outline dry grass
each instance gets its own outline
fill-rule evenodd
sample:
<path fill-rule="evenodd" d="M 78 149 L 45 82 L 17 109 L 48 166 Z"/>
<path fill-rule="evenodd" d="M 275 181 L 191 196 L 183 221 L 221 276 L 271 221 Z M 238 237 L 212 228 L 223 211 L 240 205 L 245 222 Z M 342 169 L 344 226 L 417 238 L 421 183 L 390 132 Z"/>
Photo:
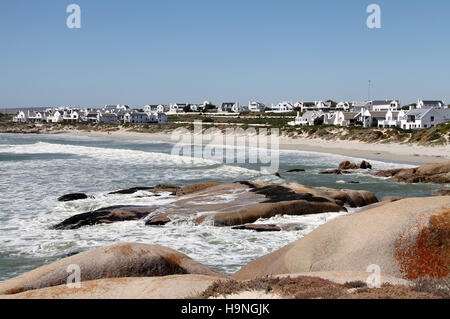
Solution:
<path fill-rule="evenodd" d="M 442 283 L 437 283 L 421 282 L 411 287 L 401 286 L 397 286 L 386 284 L 379 288 L 368 288 L 366 284 L 362 281 L 348 282 L 344 284 L 338 284 L 321 278 L 315 277 L 302 276 L 295 278 L 288 277 L 284 278 L 260 278 L 247 281 L 237 281 L 235 280 L 214 282 L 210 287 L 199 296 L 199 298 L 206 298 L 224 296 L 235 294 L 246 291 L 263 291 L 267 293 L 274 293 L 288 299 L 434 299 L 449 298 L 448 293 L 441 289 Z"/>

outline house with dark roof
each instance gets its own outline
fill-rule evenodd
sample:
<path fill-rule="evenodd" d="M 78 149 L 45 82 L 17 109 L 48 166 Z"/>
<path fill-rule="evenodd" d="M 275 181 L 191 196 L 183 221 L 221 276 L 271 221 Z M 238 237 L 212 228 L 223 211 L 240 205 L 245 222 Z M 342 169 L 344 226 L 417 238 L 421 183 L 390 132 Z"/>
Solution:
<path fill-rule="evenodd" d="M 398 100 L 373 100 L 375 101 L 371 101 L 372 109 L 374 111 L 383 111 L 394 110 L 398 110 L 401 108 L 400 105 L 400 101 Z"/>
<path fill-rule="evenodd" d="M 420 109 L 439 108 L 444 108 L 446 107 L 445 103 L 441 100 L 423 100 L 419 99 L 417 104 L 416 108 Z"/>

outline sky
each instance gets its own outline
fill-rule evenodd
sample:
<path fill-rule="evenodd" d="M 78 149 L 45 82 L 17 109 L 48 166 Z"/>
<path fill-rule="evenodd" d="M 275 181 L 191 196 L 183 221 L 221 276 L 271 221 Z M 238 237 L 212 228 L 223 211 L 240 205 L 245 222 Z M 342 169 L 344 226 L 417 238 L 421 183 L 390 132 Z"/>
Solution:
<path fill-rule="evenodd" d="M 214 103 L 260 101 L 268 105 L 285 100 L 294 102 L 319 100 L 352 101 L 366 100 L 368 96 L 368 81 L 371 80 L 371 99 L 400 99 L 402 105 L 416 102 L 418 98 L 443 100 L 450 104 L 450 0 L 419 1 L 415 0 L 317 0 L 313 1 L 291 0 L 179 0 L 144 0 L 122 1 L 86 0 L 47 0 L 43 1 L 1 0 L 0 5 L 0 108 L 66 106 L 98 107 L 107 104 L 126 104 L 133 107 L 163 103 L 201 103 L 206 100 Z M 81 7 L 81 29 L 69 29 L 65 23 L 69 15 L 65 9 L 73 2 Z M 374 3 L 381 7 L 381 29 L 367 28 L 367 6 Z"/>

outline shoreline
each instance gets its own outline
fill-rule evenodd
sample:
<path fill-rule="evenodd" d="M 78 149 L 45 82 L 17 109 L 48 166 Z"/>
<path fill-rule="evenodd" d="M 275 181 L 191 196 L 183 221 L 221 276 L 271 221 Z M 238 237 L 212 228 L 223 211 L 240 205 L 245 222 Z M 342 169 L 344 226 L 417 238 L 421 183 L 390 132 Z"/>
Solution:
<path fill-rule="evenodd" d="M 430 147 L 405 144 L 392 143 L 384 144 L 375 143 L 371 144 L 357 141 L 333 141 L 317 139 L 291 138 L 282 135 L 279 140 L 279 146 L 280 150 L 303 151 L 346 156 L 374 160 L 418 165 L 442 162 L 450 159 L 450 146 L 436 146 Z M 177 140 L 173 140 L 170 134 L 165 133 L 150 133 L 132 132 L 124 130 L 105 132 L 97 132 L 93 131 L 89 132 L 76 130 L 68 130 L 57 133 L 76 136 L 115 138 L 129 140 L 143 140 L 173 143 L 180 142 Z"/>

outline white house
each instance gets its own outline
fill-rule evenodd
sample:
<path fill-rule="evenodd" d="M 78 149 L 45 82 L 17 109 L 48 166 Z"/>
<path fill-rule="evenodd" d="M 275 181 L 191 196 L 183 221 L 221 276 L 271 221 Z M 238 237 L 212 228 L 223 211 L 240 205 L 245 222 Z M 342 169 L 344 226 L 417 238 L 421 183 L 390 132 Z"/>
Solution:
<path fill-rule="evenodd" d="M 350 109 L 352 105 L 350 102 L 338 102 L 336 106 L 336 110 L 349 111 L 350 111 Z"/>
<path fill-rule="evenodd" d="M 360 112 L 363 110 L 369 110 L 369 111 L 373 110 L 373 106 L 371 101 L 352 101 L 354 102 L 349 102 L 350 106 L 350 112 Z"/>
<path fill-rule="evenodd" d="M 241 113 L 242 111 L 242 109 L 239 102 L 225 102 L 218 108 L 218 112 L 222 112 L 237 113 Z"/>
<path fill-rule="evenodd" d="M 131 111 L 132 112 L 127 112 L 124 116 L 124 121 L 125 123 L 142 124 L 147 124 L 149 121 L 149 117 L 147 113 L 143 112 Z"/>
<path fill-rule="evenodd" d="M 300 117 L 300 112 L 297 112 L 297 116 L 294 121 L 288 123 L 288 125 L 295 126 L 301 126 L 310 125 L 310 126 L 314 125 L 314 121 L 319 118 L 324 116 L 326 114 L 321 111 L 307 111 L 301 116 Z"/>
<path fill-rule="evenodd" d="M 378 127 L 381 128 L 390 128 L 400 126 L 400 119 L 402 118 L 406 115 L 407 111 L 402 110 L 398 111 L 392 111 L 390 110 L 386 112 L 386 116 L 384 120 L 380 121 L 378 121 Z"/>
<path fill-rule="evenodd" d="M 380 111 L 397 110 L 401 108 L 400 105 L 400 101 L 398 100 L 373 100 L 375 101 L 371 101 L 373 111 Z"/>
<path fill-rule="evenodd" d="M 266 107 L 263 103 L 258 102 L 254 101 L 249 101 L 248 108 L 249 112 L 264 112 Z"/>
<path fill-rule="evenodd" d="M 51 112 L 47 118 L 47 122 L 58 123 L 63 121 L 63 111 L 59 111 L 57 110 L 52 113 Z"/>
<path fill-rule="evenodd" d="M 184 103 L 176 103 L 174 104 L 170 104 L 168 113 L 172 114 L 183 113 L 184 113 L 184 108 L 188 105 Z"/>
<path fill-rule="evenodd" d="M 294 111 L 294 107 L 292 103 L 287 101 L 285 101 L 278 103 L 276 106 L 272 105 L 271 110 L 265 112 L 283 113 L 292 112 Z"/>
<path fill-rule="evenodd" d="M 333 113 L 325 113 L 324 116 L 324 124 L 327 125 L 347 126 L 356 125 L 357 123 L 360 119 L 361 113 L 359 112 L 349 112 L 337 111 Z"/>
<path fill-rule="evenodd" d="M 27 113 L 27 122 L 39 123 L 39 122 L 43 121 L 43 117 L 41 112 L 29 111 Z"/>
<path fill-rule="evenodd" d="M 99 120 L 101 123 L 110 124 L 117 124 L 118 122 L 118 118 L 116 114 L 112 113 L 103 113 L 99 115 Z"/>
<path fill-rule="evenodd" d="M 167 115 L 164 113 L 150 113 L 152 114 L 147 114 L 148 116 L 148 122 L 146 123 L 161 124 L 167 124 Z"/>
<path fill-rule="evenodd" d="M 126 105 L 105 105 L 103 109 L 106 110 L 113 111 L 111 112 L 115 113 L 120 110 L 125 110 L 125 111 L 130 109 L 130 107 Z"/>
<path fill-rule="evenodd" d="M 17 115 L 13 117 L 13 122 L 18 122 L 23 123 L 27 122 L 27 116 L 25 112 L 23 111 L 19 111 Z"/>
<path fill-rule="evenodd" d="M 419 99 L 417 104 L 416 108 L 421 109 L 440 108 L 444 108 L 446 107 L 443 101 L 439 101 L 435 100 L 436 101 L 428 100 L 423 100 Z"/>
<path fill-rule="evenodd" d="M 94 123 L 98 123 L 100 120 L 100 113 L 98 112 L 89 112 L 86 116 L 86 120 L 89 122 Z"/>
<path fill-rule="evenodd" d="M 424 129 L 438 125 L 442 123 L 450 122 L 450 108 L 437 108 L 425 109 L 421 109 L 416 109 L 408 111 L 400 120 L 400 127 L 403 129 Z"/>
<path fill-rule="evenodd" d="M 158 110 L 158 105 L 147 105 L 149 104 L 145 105 L 143 109 L 144 111 L 144 112 L 148 113 L 157 112 Z"/>
<path fill-rule="evenodd" d="M 78 112 L 74 110 L 68 109 L 67 109 L 62 112 L 63 119 L 61 119 L 65 122 L 78 122 L 80 117 Z"/>
<path fill-rule="evenodd" d="M 388 111 L 386 110 L 384 111 L 370 111 L 370 121 L 369 126 L 375 126 L 379 127 L 379 122 L 385 122 Z"/>

